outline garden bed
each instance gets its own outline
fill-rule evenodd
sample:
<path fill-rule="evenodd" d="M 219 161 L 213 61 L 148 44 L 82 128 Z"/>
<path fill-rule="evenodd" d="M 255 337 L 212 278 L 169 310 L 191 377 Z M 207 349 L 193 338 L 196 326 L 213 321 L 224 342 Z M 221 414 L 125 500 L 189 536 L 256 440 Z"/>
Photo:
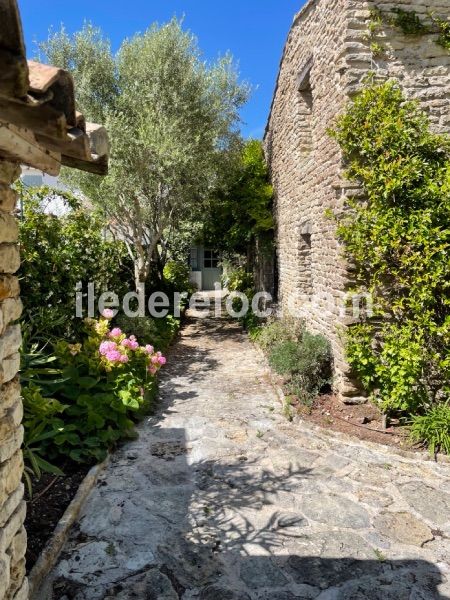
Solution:
<path fill-rule="evenodd" d="M 73 466 L 65 469 L 65 476 L 57 476 L 44 473 L 39 481 L 33 480 L 33 495 L 31 499 L 27 494 L 27 515 L 25 523 L 28 539 L 28 544 L 26 557 L 27 571 L 31 570 L 48 541 L 52 535 L 57 524 L 77 492 L 80 485 L 90 468 L 87 464 L 80 466 Z"/>
<path fill-rule="evenodd" d="M 344 433 L 362 440 L 383 444 L 405 450 L 417 449 L 409 438 L 408 430 L 400 425 L 391 423 L 384 429 L 383 416 L 380 410 L 370 402 L 358 405 L 346 405 L 333 394 L 327 394 L 316 398 L 310 408 L 294 402 L 291 404 L 292 410 L 299 414 L 303 420 L 311 422 L 324 428 Z"/>

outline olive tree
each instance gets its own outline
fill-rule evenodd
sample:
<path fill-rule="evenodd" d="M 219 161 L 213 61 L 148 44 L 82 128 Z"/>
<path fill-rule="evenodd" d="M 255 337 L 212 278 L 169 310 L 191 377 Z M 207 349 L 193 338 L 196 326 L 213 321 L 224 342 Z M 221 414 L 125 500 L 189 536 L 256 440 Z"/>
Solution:
<path fill-rule="evenodd" d="M 240 150 L 239 111 L 249 95 L 249 85 L 240 82 L 238 72 L 231 56 L 227 55 L 210 64 L 203 60 L 196 37 L 183 29 L 180 21 L 173 19 L 168 24 L 151 26 L 147 31 L 123 42 L 117 53 L 112 53 L 110 43 L 97 28 L 87 24 L 79 33 L 70 36 L 63 28 L 39 46 L 48 61 L 72 72 L 76 83 L 77 105 L 86 117 L 106 125 L 111 139 L 110 173 L 103 179 L 90 175 L 74 173 L 70 174 L 71 183 L 102 208 L 113 228 L 125 242 L 134 264 L 136 286 L 146 281 L 152 269 L 152 261 L 165 241 L 165 232 L 176 230 L 177 224 L 201 216 L 202 206 L 232 166 Z"/>

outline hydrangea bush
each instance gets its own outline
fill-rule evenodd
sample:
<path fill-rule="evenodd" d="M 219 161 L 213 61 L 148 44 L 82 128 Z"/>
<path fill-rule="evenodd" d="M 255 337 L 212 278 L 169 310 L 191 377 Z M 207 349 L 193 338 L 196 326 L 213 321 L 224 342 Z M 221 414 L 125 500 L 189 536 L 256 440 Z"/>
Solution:
<path fill-rule="evenodd" d="M 106 452 L 121 439 L 133 437 L 135 422 L 148 409 L 156 393 L 156 376 L 161 367 L 166 364 L 166 358 L 150 344 L 140 345 L 135 335 L 128 335 L 117 327 L 111 327 L 112 311 L 107 310 L 98 320 L 86 319 L 87 335 L 82 343 L 72 344 L 60 340 L 55 347 L 56 360 L 53 364 L 52 379 L 47 381 L 40 379 L 40 387 L 28 385 L 24 390 L 25 430 L 33 433 L 33 439 L 36 439 L 36 426 L 39 430 L 39 443 L 36 449 L 33 445 L 32 452 L 62 466 L 68 459 L 77 462 L 91 462 L 101 460 L 106 456 Z M 43 420 L 42 407 L 57 407 L 57 410 L 47 411 Z"/>

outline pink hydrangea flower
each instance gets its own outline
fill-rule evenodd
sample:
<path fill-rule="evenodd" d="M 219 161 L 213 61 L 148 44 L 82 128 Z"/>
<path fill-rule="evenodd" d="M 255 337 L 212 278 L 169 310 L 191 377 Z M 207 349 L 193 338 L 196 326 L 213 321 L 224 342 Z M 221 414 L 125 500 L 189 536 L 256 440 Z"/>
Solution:
<path fill-rule="evenodd" d="M 130 340 L 127 338 L 125 338 L 121 343 L 122 346 L 126 348 L 130 348 Z"/>
<path fill-rule="evenodd" d="M 137 350 L 139 347 L 139 342 L 138 344 L 137 340 L 132 340 L 131 337 L 129 341 L 129 346 L 128 347 L 132 350 Z"/>
<path fill-rule="evenodd" d="M 137 339 L 135 335 L 130 335 L 132 336 L 129 336 L 130 341 L 137 341 Z"/>
<path fill-rule="evenodd" d="M 153 365 L 155 365 L 159 364 L 159 357 L 157 355 L 153 355 L 150 360 Z"/>
<path fill-rule="evenodd" d="M 164 356 L 160 356 L 159 358 L 158 356 L 158 361 L 160 365 L 165 365 L 166 363 L 167 362 L 165 357 Z"/>
<path fill-rule="evenodd" d="M 162 356 L 162 354 L 159 350 L 157 353 L 156 351 L 156 355 L 158 358 Z"/>
<path fill-rule="evenodd" d="M 145 347 L 146 352 L 149 354 L 153 354 L 154 351 L 154 347 L 152 345 L 148 344 Z"/>
<path fill-rule="evenodd" d="M 106 319 L 109 320 L 113 318 L 114 314 L 114 311 L 111 309 L 106 309 L 102 312 L 102 316 Z"/>
<path fill-rule="evenodd" d="M 117 345 L 115 342 L 109 341 L 103 341 L 100 345 L 99 350 L 100 354 L 104 356 L 106 356 L 108 353 L 117 349 Z"/>
<path fill-rule="evenodd" d="M 152 375 L 155 375 L 157 371 L 157 367 L 156 367 L 152 365 L 151 364 L 148 368 L 148 372 Z"/>
<path fill-rule="evenodd" d="M 117 350 L 111 350 L 106 354 L 106 358 L 111 362 L 120 362 L 123 355 Z"/>
<path fill-rule="evenodd" d="M 129 357 L 125 354 L 123 354 L 122 356 L 121 354 L 120 361 L 122 363 L 127 363 L 129 361 Z"/>
<path fill-rule="evenodd" d="M 122 331 L 120 328 L 116 327 L 111 330 L 109 334 L 109 337 L 113 338 L 115 337 L 119 337 L 122 335 Z"/>

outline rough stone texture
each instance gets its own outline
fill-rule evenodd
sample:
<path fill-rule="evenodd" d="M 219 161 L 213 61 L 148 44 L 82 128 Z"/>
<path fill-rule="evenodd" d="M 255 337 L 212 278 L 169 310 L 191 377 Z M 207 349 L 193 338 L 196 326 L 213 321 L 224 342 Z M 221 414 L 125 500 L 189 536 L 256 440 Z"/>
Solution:
<path fill-rule="evenodd" d="M 332 345 L 335 362 L 335 387 L 345 401 L 356 403 L 364 400 L 345 361 L 341 330 L 355 320 L 346 294 L 349 278 L 349 270 L 336 237 L 334 223 L 325 214 L 326 209 L 340 209 L 345 198 L 361 194 L 356 185 L 344 181 L 340 149 L 326 132 L 370 70 L 376 71 L 378 79 L 397 78 L 409 97 L 419 99 L 430 115 L 433 126 L 437 131 L 448 131 L 450 127 L 450 52 L 437 45 L 435 35 L 407 36 L 387 25 L 380 32 L 376 41 L 386 49 L 381 57 L 373 57 L 367 35 L 371 9 L 377 7 L 388 13 L 395 8 L 415 10 L 426 20 L 428 11 L 448 18 L 449 0 L 310 0 L 295 19 L 285 47 L 265 139 L 265 148 L 275 192 L 275 211 L 280 305 L 283 312 L 292 311 L 306 322 L 310 330 L 328 337 Z"/>
<path fill-rule="evenodd" d="M 20 448 L 23 440 L 22 415 L 22 406 L 17 375 L 20 364 L 18 350 L 21 343 L 20 327 L 12 324 L 20 317 L 22 306 L 19 297 L 19 286 L 17 277 L 13 275 L 19 266 L 19 252 L 17 244 L 18 228 L 13 213 L 17 194 L 10 189 L 10 184 L 21 174 L 18 165 L 0 160 L 0 385 L 0 575 L 0 600 L 27 599 L 28 590 L 25 578 L 25 555 L 26 537 L 23 527 L 25 515 L 24 491 L 21 481 L 23 469 L 23 462 Z"/>
<path fill-rule="evenodd" d="M 191 321 L 170 353 L 167 368 L 161 372 L 161 400 L 157 413 L 139 426 L 139 438 L 116 451 L 86 503 L 57 564 L 36 596 L 36 600 L 129 600 L 136 598 L 167 600 L 287 600 L 303 599 L 332 600 L 429 600 L 450 597 L 450 523 L 437 526 L 441 518 L 427 509 L 427 504 L 446 508 L 450 465 L 395 455 L 389 448 L 353 440 L 299 423 L 289 423 L 282 415 L 278 394 L 270 385 L 265 362 L 234 323 L 214 319 Z M 398 538 L 398 528 L 385 526 L 388 518 L 394 523 L 401 518 L 421 535 Z"/>

